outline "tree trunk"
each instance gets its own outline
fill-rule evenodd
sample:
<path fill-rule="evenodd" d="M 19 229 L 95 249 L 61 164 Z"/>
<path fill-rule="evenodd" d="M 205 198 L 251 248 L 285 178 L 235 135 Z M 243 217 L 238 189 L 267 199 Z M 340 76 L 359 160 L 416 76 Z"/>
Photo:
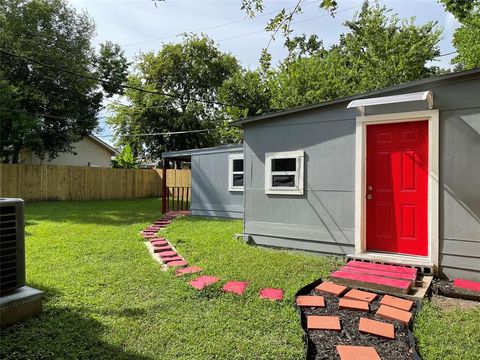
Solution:
<path fill-rule="evenodd" d="M 14 164 L 18 164 L 20 152 L 21 151 L 21 147 L 14 147 L 11 159 L 11 163 Z"/>

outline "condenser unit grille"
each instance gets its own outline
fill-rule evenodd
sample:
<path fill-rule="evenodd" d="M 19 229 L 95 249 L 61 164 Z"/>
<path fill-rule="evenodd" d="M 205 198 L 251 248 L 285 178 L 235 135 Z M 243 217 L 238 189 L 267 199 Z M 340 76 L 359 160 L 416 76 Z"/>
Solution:
<path fill-rule="evenodd" d="M 0 199 L 0 208 L 0 294 L 10 293 L 19 287 L 23 286 L 25 281 L 24 256 L 24 248 L 23 209 L 23 201 L 15 199 Z"/>

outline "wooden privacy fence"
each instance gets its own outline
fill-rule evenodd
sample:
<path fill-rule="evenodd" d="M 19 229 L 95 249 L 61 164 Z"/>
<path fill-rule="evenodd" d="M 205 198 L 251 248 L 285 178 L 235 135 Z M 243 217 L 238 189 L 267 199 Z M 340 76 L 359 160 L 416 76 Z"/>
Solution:
<path fill-rule="evenodd" d="M 162 208 L 164 212 L 190 210 L 191 190 L 191 170 L 183 170 L 167 169 L 166 174 L 167 180 L 165 185 L 166 195 L 163 199 L 165 206 Z"/>
<path fill-rule="evenodd" d="M 162 193 L 162 169 L 121 169 L 46 165 L 22 165 L 0 164 L 0 197 L 18 197 L 28 201 L 55 200 L 82 200 L 128 198 L 160 197 Z M 191 170 L 182 170 L 168 169 L 167 174 L 167 182 L 173 186 L 191 186 Z"/>

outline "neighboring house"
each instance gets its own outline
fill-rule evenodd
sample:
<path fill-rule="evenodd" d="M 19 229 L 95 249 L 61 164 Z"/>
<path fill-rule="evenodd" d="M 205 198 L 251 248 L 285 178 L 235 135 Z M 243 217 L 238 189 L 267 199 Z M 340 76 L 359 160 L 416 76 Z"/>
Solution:
<path fill-rule="evenodd" d="M 242 218 L 243 214 L 243 147 L 240 143 L 239 145 L 229 145 L 209 148 L 162 153 L 162 158 L 167 161 L 191 161 L 192 190 L 190 209 L 193 215 L 221 217 L 228 218 Z"/>
<path fill-rule="evenodd" d="M 480 68 L 412 82 L 355 96 L 237 121 L 233 124 L 244 129 L 245 182 L 244 235 L 255 243 L 269 246 L 299 249 L 328 254 L 346 255 L 353 258 L 413 265 L 428 269 L 439 269 L 447 276 L 480 280 Z M 211 202 L 226 205 L 223 195 L 227 193 L 227 155 L 205 155 L 193 160 L 192 172 L 197 174 L 195 203 L 215 215 Z"/>
<path fill-rule="evenodd" d="M 21 150 L 19 163 L 28 164 L 62 165 L 67 166 L 80 166 L 103 167 L 111 167 L 111 162 L 112 156 L 119 154 L 118 150 L 109 145 L 94 135 L 89 135 L 73 145 L 74 149 L 72 150 L 77 154 L 71 153 L 61 153 L 55 158 L 51 160 L 48 160 L 48 156 L 43 160 L 35 154 L 29 149 Z"/>

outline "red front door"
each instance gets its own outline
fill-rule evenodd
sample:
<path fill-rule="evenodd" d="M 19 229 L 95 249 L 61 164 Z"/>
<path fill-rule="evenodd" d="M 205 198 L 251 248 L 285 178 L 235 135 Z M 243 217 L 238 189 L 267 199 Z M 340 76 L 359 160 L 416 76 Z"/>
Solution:
<path fill-rule="evenodd" d="M 374 125 L 367 126 L 366 219 L 366 246 L 367 250 L 424 256 L 428 256 L 428 208 L 427 203 L 428 195 L 428 121 L 414 121 L 397 123 Z"/>

